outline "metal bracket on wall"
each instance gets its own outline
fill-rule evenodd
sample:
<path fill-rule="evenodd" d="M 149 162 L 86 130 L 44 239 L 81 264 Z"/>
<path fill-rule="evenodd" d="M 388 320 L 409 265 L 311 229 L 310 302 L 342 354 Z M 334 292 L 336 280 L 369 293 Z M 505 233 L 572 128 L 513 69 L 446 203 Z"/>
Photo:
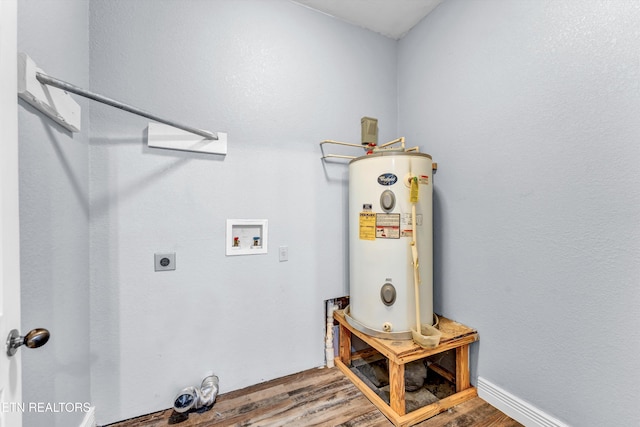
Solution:
<path fill-rule="evenodd" d="M 23 53 L 18 53 L 18 96 L 59 124 L 71 132 L 79 132 L 81 120 L 81 108 L 66 91 L 53 87 L 46 86 L 38 81 L 37 74 L 42 72 L 31 58 Z"/>
<path fill-rule="evenodd" d="M 227 133 L 218 132 L 215 140 L 204 138 L 202 136 L 166 125 L 158 123 L 148 123 L 147 139 L 147 143 L 149 147 L 213 154 L 227 155 Z"/>
<path fill-rule="evenodd" d="M 69 96 L 70 92 L 84 97 L 173 127 L 201 137 L 199 140 L 218 141 L 219 135 L 208 131 L 196 128 L 163 118 L 143 110 L 101 95 L 91 92 L 45 74 L 28 55 L 21 52 L 18 56 L 18 95 L 27 102 L 65 128 L 73 132 L 80 132 L 81 107 Z M 187 149 L 187 151 L 212 152 L 216 154 L 226 154 L 226 134 L 224 134 L 224 152 L 199 149 Z M 172 146 L 166 146 L 161 148 L 185 149 Z M 177 138 L 181 140 L 185 138 Z"/>

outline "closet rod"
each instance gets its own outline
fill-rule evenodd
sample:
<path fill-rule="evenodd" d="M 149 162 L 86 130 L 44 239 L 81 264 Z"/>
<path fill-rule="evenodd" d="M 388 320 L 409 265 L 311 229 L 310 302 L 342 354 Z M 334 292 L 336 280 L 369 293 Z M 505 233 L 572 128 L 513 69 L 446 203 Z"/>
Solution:
<path fill-rule="evenodd" d="M 212 140 L 218 140 L 218 136 L 211 132 L 184 125 L 171 120 L 164 119 L 153 114 L 129 105 L 86 90 L 39 72 L 35 76 L 40 83 L 52 86 L 87 98 L 146 118 L 178 128 Z"/>

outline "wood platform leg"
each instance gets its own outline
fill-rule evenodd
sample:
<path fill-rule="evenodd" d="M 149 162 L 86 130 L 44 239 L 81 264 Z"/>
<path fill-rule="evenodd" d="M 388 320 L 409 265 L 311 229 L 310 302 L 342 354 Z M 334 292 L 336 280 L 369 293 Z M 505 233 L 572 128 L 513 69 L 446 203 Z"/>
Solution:
<path fill-rule="evenodd" d="M 469 360 L 469 345 L 467 344 L 456 348 L 456 393 L 466 389 L 470 388 Z"/>
<path fill-rule="evenodd" d="M 398 364 L 391 360 L 388 360 L 389 370 L 390 398 L 390 403 L 391 409 L 399 415 L 405 415 L 406 411 L 405 402 L 405 368 L 404 364 Z"/>
<path fill-rule="evenodd" d="M 341 360 L 347 367 L 351 366 L 351 332 L 344 325 L 340 324 L 339 335 L 339 355 Z"/>

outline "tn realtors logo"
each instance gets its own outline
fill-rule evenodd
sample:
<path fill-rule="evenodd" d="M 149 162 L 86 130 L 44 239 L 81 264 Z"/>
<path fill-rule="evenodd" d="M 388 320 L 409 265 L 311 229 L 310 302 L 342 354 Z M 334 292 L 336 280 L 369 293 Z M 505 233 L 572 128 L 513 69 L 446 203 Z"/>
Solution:
<path fill-rule="evenodd" d="M 0 402 L 0 413 L 16 412 L 29 413 L 62 413 L 89 412 L 91 408 L 90 403 L 86 402 L 4 402 Z"/>

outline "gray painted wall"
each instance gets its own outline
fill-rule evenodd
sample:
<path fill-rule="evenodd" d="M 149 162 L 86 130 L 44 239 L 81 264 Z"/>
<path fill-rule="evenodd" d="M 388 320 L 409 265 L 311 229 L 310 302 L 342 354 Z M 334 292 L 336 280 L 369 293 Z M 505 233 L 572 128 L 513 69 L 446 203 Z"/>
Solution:
<path fill-rule="evenodd" d="M 640 157 L 640 7 L 639 1 L 446 1 L 399 42 L 399 129 L 410 141 L 417 142 L 441 165 L 435 179 L 435 309 L 479 330 L 481 339 L 472 352 L 473 378 L 482 377 L 573 426 L 640 425 L 637 398 L 640 394 L 637 356 L 640 350 L 638 323 L 640 260 L 640 189 L 637 180 Z"/>
<path fill-rule="evenodd" d="M 176 393 L 185 386 L 198 385 L 209 369 L 219 374 L 221 393 L 323 364 L 324 299 L 347 294 L 346 165 L 322 165 L 318 143 L 325 138 L 359 142 L 361 117 L 367 115 L 379 118 L 382 141 L 396 138 L 396 42 L 287 1 L 193 1 L 108 1 L 91 1 L 91 80 L 92 90 L 186 123 L 214 131 L 228 132 L 229 148 L 226 158 L 146 148 L 144 134 L 147 120 L 95 104 L 91 107 L 91 169 L 92 395 L 100 424 L 170 407 Z M 231 218 L 269 220 L 269 253 L 264 255 L 225 257 L 225 220 Z M 175 250 L 177 271 L 156 273 L 153 268 L 153 253 Z M 289 262 L 278 262 L 278 246 L 289 246 Z"/>
<path fill-rule="evenodd" d="M 89 166 L 88 161 L 89 123 L 88 104 L 78 99 L 83 109 L 82 125 L 83 132 L 72 135 L 20 100 L 19 112 L 20 211 L 22 298 L 22 333 L 39 326 L 50 330 L 51 338 L 47 345 L 37 350 L 22 350 L 23 372 L 23 402 L 90 402 L 89 349 Z M 42 69 L 54 76 L 87 87 L 89 83 L 88 2 L 20 0 L 18 4 L 18 50 L 29 54 Z M 24 427 L 78 426 L 85 415 L 81 412 L 60 413 L 27 411 L 24 415 Z"/>
<path fill-rule="evenodd" d="M 223 392 L 322 364 L 323 299 L 346 294 L 346 169 L 341 165 L 320 163 L 318 141 L 327 138 L 357 142 L 361 115 L 379 117 L 382 141 L 402 134 L 434 156 L 441 166 L 435 178 L 435 309 L 479 329 L 482 339 L 472 350 L 473 379 L 481 376 L 571 425 L 635 425 L 640 422 L 632 398 L 640 394 L 633 358 L 640 352 L 635 311 L 639 304 L 640 193 L 634 182 L 639 159 L 639 2 L 503 1 L 447 1 L 398 43 L 284 1 L 179 2 L 175 1 L 20 1 L 19 46 L 53 75 L 195 126 L 230 133 L 227 159 L 144 147 L 146 120 L 81 100 L 84 132 L 72 136 L 20 103 L 21 230 L 24 328 L 47 326 L 54 335 L 47 347 L 23 353 L 25 401 L 90 401 L 97 406 L 99 425 L 168 407 L 177 389 L 198 383 L 209 368 L 219 373 Z M 270 254 L 230 258 L 223 255 L 226 218 L 268 218 Z M 156 251 L 176 251 L 178 270 L 154 274 L 152 260 Z M 66 417 L 27 416 L 25 426 L 78 425 L 81 415 Z M 276 248 L 289 245 L 290 261 L 279 264 Z"/>

